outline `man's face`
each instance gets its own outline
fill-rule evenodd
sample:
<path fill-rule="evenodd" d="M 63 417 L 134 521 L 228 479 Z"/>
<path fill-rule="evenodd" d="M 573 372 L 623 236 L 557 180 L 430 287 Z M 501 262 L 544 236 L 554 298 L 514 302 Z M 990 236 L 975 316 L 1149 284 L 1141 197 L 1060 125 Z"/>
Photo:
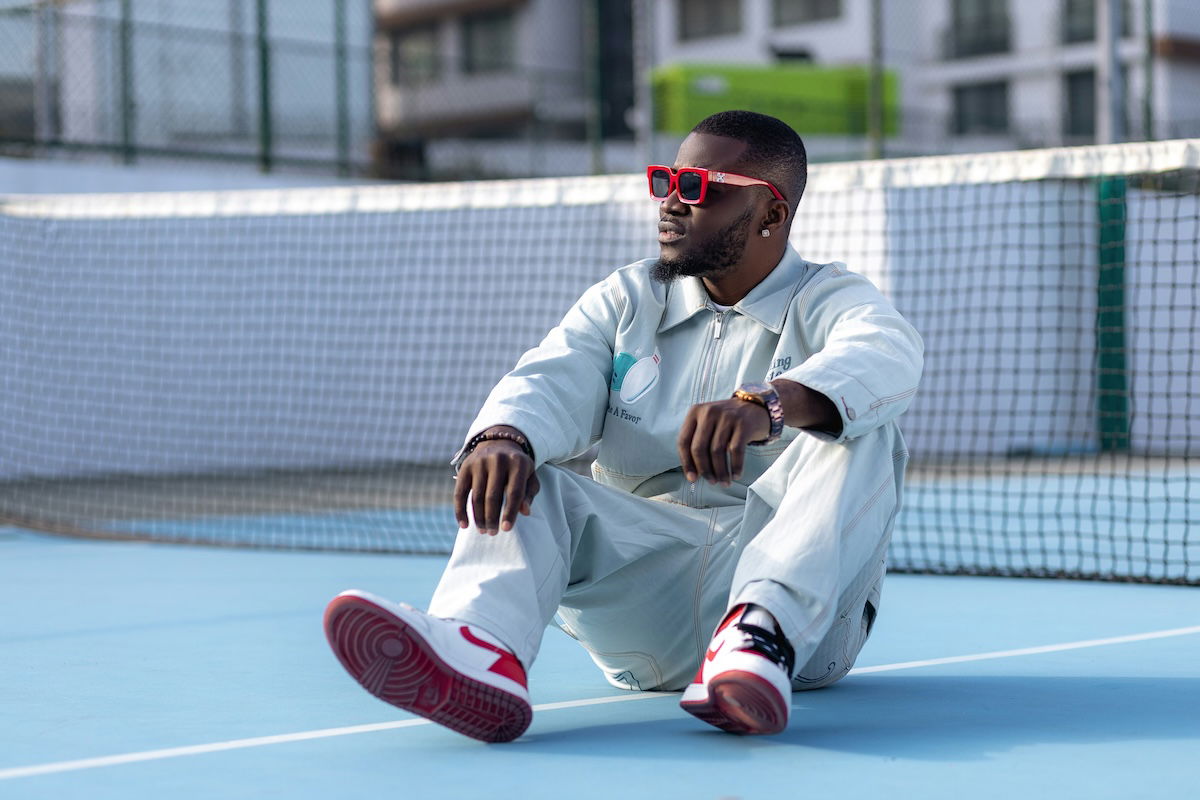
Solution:
<path fill-rule="evenodd" d="M 741 187 L 710 182 L 703 204 L 683 204 L 675 193 L 661 203 L 659 230 L 660 258 L 651 273 L 653 278 L 665 283 L 683 276 L 693 276 L 714 279 L 733 271 L 745 253 L 752 222 L 762 200 L 754 187 Z M 746 146 L 744 142 L 725 137 L 693 133 L 688 136 L 680 146 L 674 168 L 691 167 L 737 173 L 738 160 Z"/>

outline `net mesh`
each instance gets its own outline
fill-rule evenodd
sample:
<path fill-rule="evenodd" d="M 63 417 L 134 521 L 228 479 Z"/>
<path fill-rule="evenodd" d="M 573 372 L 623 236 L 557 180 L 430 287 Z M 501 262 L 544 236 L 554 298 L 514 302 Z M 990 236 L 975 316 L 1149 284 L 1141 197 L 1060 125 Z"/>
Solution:
<path fill-rule="evenodd" d="M 0 211 L 0 515 L 10 523 L 69 534 L 227 545 L 420 553 L 447 553 L 454 536 L 449 461 L 489 388 L 586 288 L 618 266 L 653 254 L 656 211 L 639 175 L 296 191 L 6 198 Z M 1200 584 L 1200 426 L 1197 342 L 1200 319 L 1200 141 L 1173 142 L 815 166 L 791 238 L 809 261 L 840 260 L 872 279 L 916 326 L 927 344 L 922 388 L 901 423 L 913 457 L 890 555 L 893 570 L 1092 578 Z"/>

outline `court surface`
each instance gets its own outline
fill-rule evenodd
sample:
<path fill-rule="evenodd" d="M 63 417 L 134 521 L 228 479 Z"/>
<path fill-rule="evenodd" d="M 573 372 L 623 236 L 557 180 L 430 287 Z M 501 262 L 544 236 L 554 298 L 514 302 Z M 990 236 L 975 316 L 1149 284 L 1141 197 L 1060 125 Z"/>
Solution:
<path fill-rule="evenodd" d="M 878 625 L 853 674 L 831 689 L 793 695 L 793 723 L 782 736 L 737 738 L 708 727 L 677 709 L 677 694 L 631 694 L 609 687 L 577 644 L 552 630 L 530 675 L 536 711 L 530 731 L 515 743 L 487 746 L 416 719 L 367 695 L 341 670 L 323 640 L 320 612 L 337 591 L 358 587 L 423 606 L 431 593 L 445 558 L 261 551 L 60 539 L 8 528 L 0 534 L 0 798 L 330 798 L 347 797 L 638 798 L 919 797 L 928 798 L 1195 798 L 1200 727 L 1200 590 L 1187 587 L 896 575 L 889 577 Z"/>

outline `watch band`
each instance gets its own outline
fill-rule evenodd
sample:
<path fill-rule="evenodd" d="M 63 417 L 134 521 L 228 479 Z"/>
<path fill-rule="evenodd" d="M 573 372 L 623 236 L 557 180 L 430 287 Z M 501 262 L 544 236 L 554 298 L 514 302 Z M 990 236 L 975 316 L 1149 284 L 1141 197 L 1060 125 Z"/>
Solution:
<path fill-rule="evenodd" d="M 782 406 L 777 392 L 772 385 L 764 383 L 746 383 L 735 390 L 733 394 L 734 398 L 760 405 L 766 409 L 770 418 L 770 431 L 766 439 L 751 442 L 748 444 L 757 445 L 769 444 L 781 438 L 784 426 L 784 416 Z"/>

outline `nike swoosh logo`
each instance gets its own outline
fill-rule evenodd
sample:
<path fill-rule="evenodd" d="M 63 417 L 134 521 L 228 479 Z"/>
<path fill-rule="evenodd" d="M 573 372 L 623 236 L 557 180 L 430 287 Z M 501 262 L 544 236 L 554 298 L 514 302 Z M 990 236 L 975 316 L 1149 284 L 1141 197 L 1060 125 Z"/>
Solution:
<path fill-rule="evenodd" d="M 513 653 L 498 647 L 475 636 L 466 625 L 462 625 L 459 632 L 466 640 L 472 644 L 496 654 L 499 657 L 487 670 L 507 678 L 521 685 L 526 687 L 526 679 L 523 667 Z"/>
<path fill-rule="evenodd" d="M 724 644 L 724 640 L 717 645 L 716 649 L 709 649 L 706 651 L 705 660 L 708 661 L 712 661 L 715 657 Z"/>

